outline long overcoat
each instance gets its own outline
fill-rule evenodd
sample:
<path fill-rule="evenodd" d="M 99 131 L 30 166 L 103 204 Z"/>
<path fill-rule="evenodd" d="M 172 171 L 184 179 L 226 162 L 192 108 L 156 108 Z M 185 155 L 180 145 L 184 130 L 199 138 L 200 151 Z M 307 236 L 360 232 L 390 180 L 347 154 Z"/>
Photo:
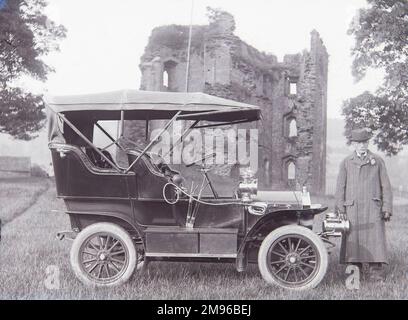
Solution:
<path fill-rule="evenodd" d="M 390 212 L 392 215 L 392 190 L 390 182 L 383 159 L 379 156 L 369 151 L 364 159 L 357 156 L 356 152 L 345 158 L 341 163 L 337 182 L 336 195 L 336 209 L 340 213 L 346 214 L 351 226 L 350 231 L 347 235 L 343 236 L 340 254 L 340 263 L 377 262 L 388 263 L 384 220 L 382 220 L 382 212 Z"/>

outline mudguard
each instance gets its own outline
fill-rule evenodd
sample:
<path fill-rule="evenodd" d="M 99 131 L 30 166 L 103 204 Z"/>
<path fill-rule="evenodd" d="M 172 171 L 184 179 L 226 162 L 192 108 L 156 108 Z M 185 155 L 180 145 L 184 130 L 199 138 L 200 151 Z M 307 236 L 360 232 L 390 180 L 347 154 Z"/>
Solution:
<path fill-rule="evenodd" d="M 259 240 L 264 237 L 272 231 L 284 225 L 297 224 L 312 229 L 314 216 L 325 211 L 329 207 L 321 207 L 317 208 L 286 209 L 274 211 L 270 211 L 264 215 L 251 226 L 249 231 L 246 234 L 241 243 L 237 253 L 237 261 L 236 265 L 238 271 L 242 271 L 246 263 L 246 251 L 248 244 L 255 240 Z"/>
<path fill-rule="evenodd" d="M 90 224 L 98 222 L 109 222 L 116 223 L 123 226 L 123 227 L 131 232 L 137 234 L 142 240 L 144 235 L 143 229 L 133 221 L 127 216 L 121 213 L 117 212 L 98 212 L 98 213 L 87 211 L 89 212 L 77 211 L 63 211 L 70 216 L 71 220 L 71 225 L 74 219 L 74 224 L 79 225 L 83 228 Z M 83 226 L 84 220 L 88 220 L 90 223 L 86 223 Z M 144 240 L 143 245 L 144 247 Z"/>

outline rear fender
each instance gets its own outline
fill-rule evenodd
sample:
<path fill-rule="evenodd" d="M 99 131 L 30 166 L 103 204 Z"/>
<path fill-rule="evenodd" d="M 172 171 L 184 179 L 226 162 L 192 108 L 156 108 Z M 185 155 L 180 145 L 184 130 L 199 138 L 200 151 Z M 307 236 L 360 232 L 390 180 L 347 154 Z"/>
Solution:
<path fill-rule="evenodd" d="M 67 211 L 66 213 L 70 215 L 71 225 L 72 229 L 79 231 L 92 224 L 100 222 L 108 222 L 116 224 L 120 226 L 126 230 L 133 238 L 138 238 L 142 239 L 142 244 L 144 248 L 144 241 L 142 228 L 134 223 L 125 215 L 119 213 L 105 212 L 101 212 L 95 213 L 91 212 Z"/>

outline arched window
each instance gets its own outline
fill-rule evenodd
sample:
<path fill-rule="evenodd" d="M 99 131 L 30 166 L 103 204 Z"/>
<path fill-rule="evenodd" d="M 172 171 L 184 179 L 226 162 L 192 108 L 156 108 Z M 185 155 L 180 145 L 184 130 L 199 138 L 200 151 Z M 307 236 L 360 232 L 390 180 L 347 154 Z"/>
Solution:
<path fill-rule="evenodd" d="M 295 82 L 290 82 L 289 87 L 289 94 L 292 95 L 296 95 L 297 93 L 297 83 Z"/>
<path fill-rule="evenodd" d="M 289 139 L 291 137 L 296 137 L 297 135 L 297 125 L 296 120 L 297 119 L 293 118 L 289 120 L 289 131 L 288 135 Z"/>
<path fill-rule="evenodd" d="M 288 182 L 291 182 L 295 180 L 296 178 L 296 167 L 294 162 L 293 161 L 289 161 L 287 167 L 287 174 Z"/>
<path fill-rule="evenodd" d="M 168 71 L 166 70 L 164 70 L 163 75 L 163 87 L 168 88 L 169 86 L 169 78 Z"/>
<path fill-rule="evenodd" d="M 177 91 L 176 74 L 176 70 L 177 64 L 174 60 L 169 60 L 164 63 L 163 68 L 163 73 L 162 77 L 163 81 L 162 84 L 164 89 L 168 91 Z"/>

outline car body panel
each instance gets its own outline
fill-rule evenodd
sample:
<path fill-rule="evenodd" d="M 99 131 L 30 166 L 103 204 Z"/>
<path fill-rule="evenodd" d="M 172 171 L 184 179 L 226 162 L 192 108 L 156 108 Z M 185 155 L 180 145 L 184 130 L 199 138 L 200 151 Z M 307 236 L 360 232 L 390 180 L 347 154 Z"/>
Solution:
<path fill-rule="evenodd" d="M 303 193 L 291 191 L 281 192 L 259 192 L 258 196 L 243 198 L 237 194 L 230 197 L 202 196 L 200 192 L 189 193 L 175 177 L 180 174 L 165 163 L 158 163 L 147 153 L 150 143 L 144 150 L 122 148 L 118 141 L 111 137 L 112 143 L 123 149 L 128 158 L 129 168 L 120 167 L 106 150 L 97 148 L 93 143 L 93 126 L 100 120 L 121 120 L 123 128 L 124 120 L 147 119 L 171 119 L 166 127 L 176 120 L 195 120 L 193 127 L 200 120 L 231 123 L 252 121 L 260 118 L 260 108 L 242 103 L 198 93 L 188 93 L 180 94 L 143 92 L 126 90 L 102 94 L 48 98 L 49 114 L 49 137 L 56 182 L 57 196 L 65 201 L 67 213 L 70 217 L 72 228 L 77 232 L 94 223 L 101 222 L 117 223 L 126 229 L 134 239 L 144 246 L 146 257 L 159 259 L 206 260 L 222 261 L 232 259 L 243 265 L 243 260 L 258 250 L 259 243 L 266 234 L 282 225 L 299 224 L 309 227 L 314 215 L 324 211 L 325 207 L 317 208 L 305 207 L 302 202 Z M 249 207 L 258 201 L 265 204 L 266 211 L 261 214 L 250 213 Z M 195 215 L 195 220 L 187 220 L 188 215 Z"/>

